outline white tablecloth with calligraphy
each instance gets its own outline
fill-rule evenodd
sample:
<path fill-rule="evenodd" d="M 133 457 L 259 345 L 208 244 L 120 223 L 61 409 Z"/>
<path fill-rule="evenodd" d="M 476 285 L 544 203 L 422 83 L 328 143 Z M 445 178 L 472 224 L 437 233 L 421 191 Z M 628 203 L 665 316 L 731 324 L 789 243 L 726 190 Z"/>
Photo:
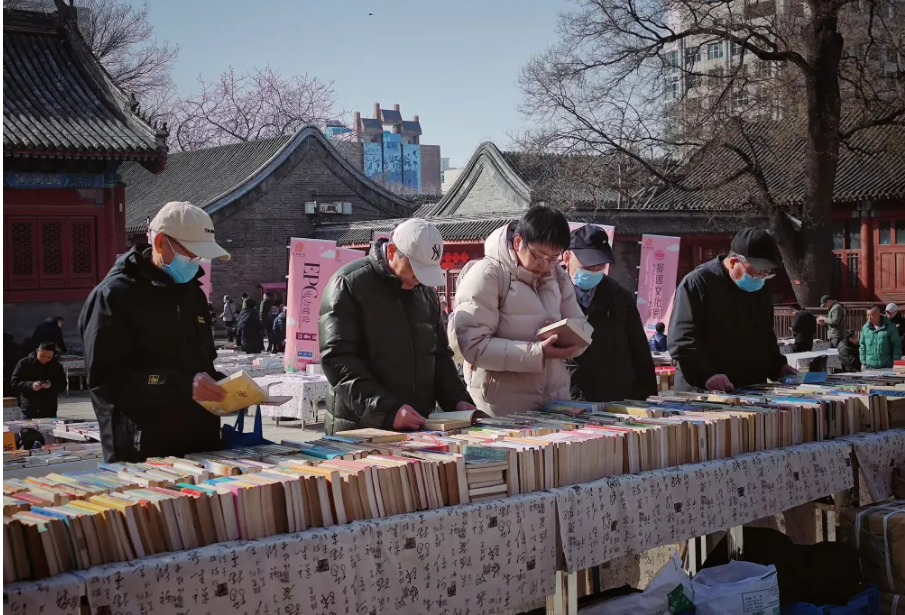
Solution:
<path fill-rule="evenodd" d="M 228 543 L 98 567 L 77 574 L 85 579 L 90 610 L 95 615 L 122 613 L 165 615 L 190 612 L 195 615 L 278 615 L 377 614 L 469 613 L 476 615 L 514 607 L 553 593 L 556 563 L 555 496 L 547 491 L 498 500 L 435 510 L 249 541 Z M 75 615 L 67 611 L 44 611 L 44 615 Z M 30 609 L 17 615 L 39 613 Z"/>
<path fill-rule="evenodd" d="M 262 415 L 271 418 L 288 418 L 299 419 L 307 423 L 318 423 L 318 404 L 326 401 L 329 384 L 324 376 L 313 376 L 290 374 L 286 373 L 255 378 L 256 382 L 266 389 L 271 384 L 269 391 L 272 396 L 292 396 L 292 400 L 281 406 L 261 406 Z"/>
<path fill-rule="evenodd" d="M 73 573 L 64 573 L 51 578 L 33 582 L 22 582 L 3 585 L 4 600 L 3 611 L 4 615 L 79 615 L 81 597 L 80 578 Z"/>
<path fill-rule="evenodd" d="M 562 547 L 567 570 L 571 572 L 588 568 L 616 558 L 750 522 L 851 487 L 853 483 L 850 454 L 851 446 L 848 442 L 829 441 L 743 455 L 735 458 L 689 465 L 631 475 L 623 475 L 574 486 L 555 489 Z"/>
<path fill-rule="evenodd" d="M 851 444 L 866 482 L 867 489 L 873 501 L 880 501 L 893 496 L 893 475 L 895 468 L 905 465 L 905 429 L 896 429 L 872 433 L 867 433 L 848 436 L 842 439 Z"/>

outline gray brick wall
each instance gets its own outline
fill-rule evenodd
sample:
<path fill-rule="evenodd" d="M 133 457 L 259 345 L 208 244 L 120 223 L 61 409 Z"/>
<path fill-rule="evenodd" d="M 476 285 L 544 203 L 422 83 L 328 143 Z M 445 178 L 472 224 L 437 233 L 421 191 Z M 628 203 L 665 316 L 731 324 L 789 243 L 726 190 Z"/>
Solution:
<path fill-rule="evenodd" d="M 614 255 L 616 262 L 610 266 L 609 276 L 618 282 L 625 288 L 633 293 L 637 291 L 638 279 L 638 267 L 640 263 L 640 245 L 636 239 L 617 240 L 613 244 Z M 618 238 L 618 225 L 616 231 Z"/>
<path fill-rule="evenodd" d="M 368 201 L 360 184 L 348 175 L 334 171 L 335 163 L 326 163 L 321 150 L 310 147 L 297 161 L 294 167 L 285 171 L 260 199 L 237 208 L 234 213 L 223 219 L 214 219 L 218 241 L 233 255 L 230 261 L 212 263 L 212 301 L 219 306 L 224 293 L 236 298 L 244 291 L 259 299 L 257 288 L 259 283 L 284 281 L 287 274 L 287 244 L 290 237 L 312 237 L 314 225 L 391 218 L 398 216 L 383 212 Z M 328 214 L 311 216 L 304 213 L 304 203 L 313 200 L 324 202 L 348 202 L 352 204 L 352 215 L 338 215 Z"/>

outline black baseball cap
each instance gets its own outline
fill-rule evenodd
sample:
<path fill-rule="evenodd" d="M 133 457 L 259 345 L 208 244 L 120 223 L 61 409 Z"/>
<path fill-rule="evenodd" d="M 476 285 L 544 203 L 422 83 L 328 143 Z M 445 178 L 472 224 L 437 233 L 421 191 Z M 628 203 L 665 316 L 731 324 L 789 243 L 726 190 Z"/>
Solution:
<path fill-rule="evenodd" d="M 731 243 L 731 252 L 744 257 L 747 262 L 755 269 L 759 271 L 767 271 L 779 268 L 776 242 L 767 231 L 757 228 L 746 228 L 737 233 Z"/>
<path fill-rule="evenodd" d="M 615 259 L 607 234 L 603 229 L 591 224 L 587 224 L 571 232 L 569 249 L 576 257 L 581 265 L 585 267 L 614 263 Z"/>
<path fill-rule="evenodd" d="M 829 295 L 823 295 L 820 299 L 820 306 L 823 307 L 827 302 L 833 298 Z"/>

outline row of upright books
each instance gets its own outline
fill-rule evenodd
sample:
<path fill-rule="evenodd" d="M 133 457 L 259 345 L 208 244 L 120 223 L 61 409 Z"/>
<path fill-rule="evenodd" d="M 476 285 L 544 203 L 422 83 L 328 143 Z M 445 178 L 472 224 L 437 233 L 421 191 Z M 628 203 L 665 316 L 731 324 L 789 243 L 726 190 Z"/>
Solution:
<path fill-rule="evenodd" d="M 343 432 L 311 442 L 285 441 L 281 444 L 153 459 L 140 463 L 101 464 L 97 470 L 4 481 L 4 553 L 14 565 L 4 567 L 5 581 L 40 578 L 61 572 L 236 539 L 247 539 L 497 498 L 624 474 L 657 469 L 905 425 L 905 376 L 893 374 L 838 377 L 819 385 L 763 386 L 734 394 L 681 394 L 614 403 L 556 402 L 541 411 L 482 418 L 479 414 L 441 413 L 428 419 L 432 431 L 405 434 L 368 429 Z"/>

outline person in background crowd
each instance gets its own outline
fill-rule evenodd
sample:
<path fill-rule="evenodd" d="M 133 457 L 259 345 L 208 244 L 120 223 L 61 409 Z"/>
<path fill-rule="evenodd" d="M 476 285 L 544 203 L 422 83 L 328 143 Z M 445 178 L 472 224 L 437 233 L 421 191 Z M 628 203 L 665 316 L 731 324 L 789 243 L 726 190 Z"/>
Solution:
<path fill-rule="evenodd" d="M 281 311 L 281 306 L 277 303 L 272 303 L 268 311 L 265 315 L 263 322 L 264 327 L 266 331 L 268 340 L 268 352 L 276 352 L 277 344 L 274 329 L 275 321 Z"/>
<path fill-rule="evenodd" d="M 286 329 L 287 307 L 283 306 L 276 318 L 274 319 L 273 330 L 276 343 L 276 352 L 281 353 L 285 351 Z"/>
<path fill-rule="evenodd" d="M 634 295 L 604 273 L 607 264 L 614 263 L 615 259 L 606 232 L 595 225 L 584 225 L 570 233 L 570 246 L 563 256 L 580 307 L 593 331 L 592 342 L 582 355 L 567 362 L 571 370 L 571 398 L 597 402 L 630 399 L 644 399 L 657 393 L 654 365 Z"/>
<path fill-rule="evenodd" d="M 773 327 L 773 305 L 765 283 L 779 266 L 779 258 L 774 240 L 764 229 L 748 228 L 739 232 L 732 240 L 730 252 L 699 266 L 684 278 L 677 289 L 670 323 L 669 351 L 672 359 L 677 362 L 676 391 L 697 389 L 727 391 L 796 373 L 779 350 Z"/>
<path fill-rule="evenodd" d="M 813 348 L 813 342 L 817 327 L 817 321 L 813 314 L 802 308 L 798 303 L 791 306 L 794 312 L 791 324 L 791 329 L 794 339 L 792 352 L 810 352 Z"/>
<path fill-rule="evenodd" d="M 16 392 L 11 389 L 11 377 L 14 370 L 22 356 L 22 350 L 19 344 L 16 343 L 12 334 L 6 331 L 4 334 L 3 363 L 3 393 L 4 397 L 12 397 L 16 396 Z"/>
<path fill-rule="evenodd" d="M 256 309 L 258 303 L 252 298 L 248 298 L 245 302 L 246 306 L 239 315 L 237 322 L 237 342 L 245 353 L 254 354 L 263 352 L 265 347 L 263 341 L 264 329 Z"/>
<path fill-rule="evenodd" d="M 67 349 L 63 337 L 62 329 L 64 320 L 61 316 L 48 318 L 35 328 L 31 341 L 32 347 L 26 350 L 32 350 L 40 346 L 40 344 L 46 341 L 50 341 L 55 344 L 59 353 L 66 353 Z"/>
<path fill-rule="evenodd" d="M 521 219 L 495 230 L 485 241 L 485 256 L 460 277 L 455 298 L 456 310 L 452 317 L 456 344 L 465 360 L 464 375 L 470 393 L 479 409 L 494 416 L 541 409 L 550 401 L 570 399 L 570 376 L 565 360 L 577 357 L 585 348 L 556 346 L 557 335 L 540 342 L 536 334 L 544 325 L 571 318 L 590 336 L 592 329 L 578 303 L 572 281 L 560 265 L 563 252 L 569 249 L 570 235 L 568 221 L 558 209 L 538 205 L 530 208 Z"/>
<path fill-rule="evenodd" d="M 895 325 L 883 314 L 878 306 L 874 306 L 867 310 L 867 321 L 862 328 L 860 337 L 859 352 L 860 360 L 864 369 L 881 369 L 892 368 L 895 360 L 902 358 L 902 343 Z"/>
<path fill-rule="evenodd" d="M 649 341 L 649 347 L 652 352 L 668 352 L 668 339 L 665 334 L 666 326 L 663 322 L 658 322 L 655 326 L 655 332 Z"/>
<path fill-rule="evenodd" d="M 218 317 L 218 315 L 211 302 L 208 302 L 209 321 L 213 332 L 215 327 L 215 323 Z"/>
<path fill-rule="evenodd" d="M 901 341 L 905 348 L 905 315 L 895 303 L 889 303 L 885 309 L 887 318 L 896 326 Z"/>
<path fill-rule="evenodd" d="M 259 307 L 259 316 L 262 323 L 265 323 L 268 315 L 271 313 L 271 307 L 275 302 L 272 295 L 268 290 L 263 293 L 263 298 L 261 303 Z"/>
<path fill-rule="evenodd" d="M 346 264 L 330 278 L 321 303 L 318 330 L 323 371 L 331 386 L 328 398 L 325 431 L 330 434 L 345 430 L 368 427 L 398 430 L 419 430 L 438 403 L 444 412 L 474 410 L 474 405 L 458 375 L 441 321 L 439 299 L 435 287 L 444 284 L 444 275 L 440 265 L 444 242 L 436 227 L 422 219 L 409 219 L 396 227 L 390 239 L 377 240 L 366 258 Z"/>
<path fill-rule="evenodd" d="M 149 224 L 151 246 L 137 245 L 118 259 L 103 281 L 92 291 L 82 309 L 78 327 L 84 344 L 88 384 L 100 428 L 104 459 L 108 462 L 137 462 L 153 456 L 181 456 L 191 452 L 218 450 L 220 446 L 220 419 L 198 404 L 202 401 L 222 402 L 226 394 L 216 381 L 225 377 L 215 371 L 213 364 L 216 354 L 205 297 L 201 287 L 200 259 L 229 259 L 229 254 L 216 243 L 213 225 L 207 212 L 187 202 L 172 202 L 166 204 Z"/>
<path fill-rule="evenodd" d="M 854 331 L 848 330 L 845 334 L 845 339 L 841 340 L 837 347 L 838 351 L 838 356 L 844 372 L 860 372 L 862 368 L 859 349 L 859 333 Z"/>
<path fill-rule="evenodd" d="M 448 301 L 441 301 L 441 323 L 446 331 L 448 324 L 449 320 L 450 310 Z"/>
<path fill-rule="evenodd" d="M 241 295 L 242 302 L 241 306 L 241 310 L 245 310 L 247 306 L 247 302 L 249 298 L 248 294 L 244 291 Z"/>
<path fill-rule="evenodd" d="M 56 344 L 51 341 L 43 341 L 35 351 L 18 362 L 11 376 L 11 389 L 21 395 L 21 408 L 25 419 L 46 418 L 56 418 L 58 405 L 57 395 L 66 389 L 65 371 L 56 357 Z"/>
<path fill-rule="evenodd" d="M 233 301 L 228 295 L 224 295 L 223 300 L 223 309 L 221 315 L 226 329 L 229 342 L 233 342 L 235 334 L 236 319 L 237 315 Z"/>
<path fill-rule="evenodd" d="M 821 297 L 821 307 L 828 308 L 828 313 L 826 317 L 820 317 L 819 322 L 826 325 L 828 340 L 831 347 L 837 347 L 840 341 L 843 339 L 845 322 L 845 309 L 843 304 L 835 300 L 829 295 L 825 295 Z"/>

